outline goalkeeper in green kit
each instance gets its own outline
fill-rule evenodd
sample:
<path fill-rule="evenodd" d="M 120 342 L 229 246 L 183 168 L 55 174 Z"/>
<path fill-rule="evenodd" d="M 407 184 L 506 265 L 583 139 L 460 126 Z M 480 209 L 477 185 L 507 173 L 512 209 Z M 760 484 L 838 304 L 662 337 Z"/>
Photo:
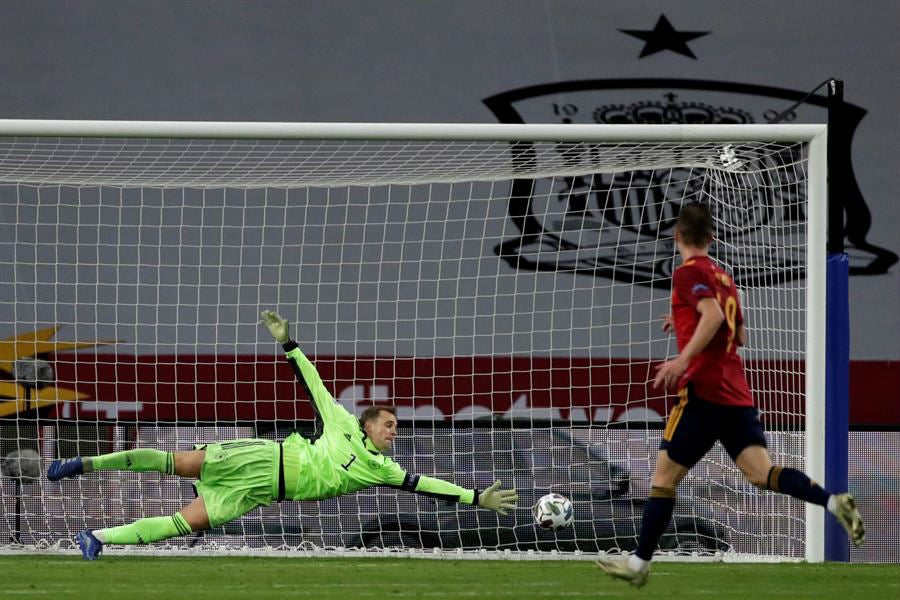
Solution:
<path fill-rule="evenodd" d="M 501 490 L 499 480 L 484 490 L 468 490 L 443 480 L 409 473 L 382 453 L 390 448 L 396 434 L 397 420 L 393 407 L 368 407 L 358 420 L 335 401 L 324 385 L 316 369 L 290 337 L 287 321 L 272 311 L 263 311 L 261 322 L 283 347 L 288 361 L 306 390 L 323 425 L 321 436 L 311 441 L 294 432 L 282 442 L 260 439 L 247 439 L 201 445 L 192 451 L 168 452 L 151 449 L 136 449 L 93 457 L 80 457 L 54 461 L 48 469 L 48 480 L 53 481 L 101 470 L 154 471 L 199 479 L 194 483 L 198 497 L 172 516 L 144 518 L 123 526 L 84 531 L 75 536 L 84 558 L 90 561 L 98 558 L 105 544 L 145 544 L 221 526 L 261 506 L 284 500 L 317 500 L 335 497 L 378 485 L 384 485 L 449 501 L 478 506 L 503 514 L 514 507 L 518 498 L 515 490 Z"/>

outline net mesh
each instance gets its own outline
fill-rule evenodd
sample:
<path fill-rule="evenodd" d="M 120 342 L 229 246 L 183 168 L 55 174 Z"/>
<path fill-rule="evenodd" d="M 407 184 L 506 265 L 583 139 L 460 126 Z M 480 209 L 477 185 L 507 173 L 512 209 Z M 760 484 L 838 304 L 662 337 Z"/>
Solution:
<path fill-rule="evenodd" d="M 703 166 L 744 170 L 776 166 L 794 145 L 782 142 L 757 142 L 740 144 L 656 142 L 635 143 L 509 142 L 460 141 L 454 142 L 322 140 L 221 140 L 65 138 L 0 138 L 0 181 L 14 183 L 139 187 L 231 188 L 369 186 L 387 184 L 420 184 L 495 180 L 511 177 L 542 177 L 685 166 Z"/>
<path fill-rule="evenodd" d="M 750 344 L 742 353 L 776 464 L 803 469 L 806 203 L 807 163 L 804 143 L 556 143 L 44 139 L 0 139 L 0 277 L 9 283 L 0 288 L 0 411 L 3 454 L 30 451 L 45 472 L 50 459 L 140 447 L 187 451 L 196 443 L 248 437 L 279 439 L 295 428 L 308 432 L 314 416 L 276 346 L 258 323 L 259 310 L 273 307 L 292 322 L 294 335 L 338 401 L 356 415 L 370 403 L 395 403 L 403 424 L 392 456 L 408 470 L 482 488 L 496 479 L 519 490 L 521 509 L 506 517 L 380 488 L 322 502 L 273 504 L 208 533 L 155 545 L 160 550 L 197 547 L 274 549 L 341 548 L 611 552 L 634 550 L 663 421 L 672 401 L 650 385 L 654 365 L 677 352 L 674 340 L 660 330 L 660 317 L 668 312 L 672 270 L 678 264 L 673 239 L 674 219 L 681 204 L 698 199 L 712 206 L 718 233 L 711 255 L 733 274 L 742 294 Z M 748 485 L 718 444 L 681 485 L 672 525 L 661 541 L 663 551 L 800 559 L 804 551 L 803 505 Z M 56 484 L 41 478 L 2 477 L 0 538 L 30 546 L 66 546 L 75 532 L 174 512 L 194 498 L 190 482 L 159 474 L 103 472 Z M 533 525 L 529 508 L 537 498 L 551 491 L 568 496 L 575 505 L 575 526 L 554 534 Z"/>

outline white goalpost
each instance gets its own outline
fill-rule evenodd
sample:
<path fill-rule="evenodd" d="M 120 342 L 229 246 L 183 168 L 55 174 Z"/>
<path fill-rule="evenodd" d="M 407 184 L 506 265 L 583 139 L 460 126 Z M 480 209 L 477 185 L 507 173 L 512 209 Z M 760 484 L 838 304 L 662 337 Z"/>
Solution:
<path fill-rule="evenodd" d="M 272 307 L 290 320 L 293 333 L 338 402 L 357 415 L 370 404 L 394 404 L 402 423 L 392 457 L 406 469 L 477 488 L 498 479 L 520 491 L 521 508 L 506 518 L 381 487 L 318 503 L 276 503 L 210 532 L 153 545 L 154 553 L 220 550 L 250 553 L 408 553 L 438 556 L 574 558 L 634 550 L 664 419 L 673 400 L 652 387 L 653 366 L 678 352 L 673 339 L 661 331 L 675 266 L 674 221 L 681 204 L 698 200 L 710 205 L 717 228 L 711 255 L 732 273 L 742 294 L 749 344 L 741 353 L 776 464 L 802 469 L 819 482 L 825 475 L 825 249 L 827 214 L 825 125 L 634 125 L 330 124 L 0 120 L 0 378 L 0 504 L 0 552 L 71 550 L 76 532 L 174 512 L 194 498 L 190 482 L 162 474 L 105 472 L 52 484 L 43 474 L 52 459 L 142 447 L 179 451 L 216 440 L 314 433 L 313 413 L 278 348 L 258 324 L 259 311 Z M 700 560 L 824 560 L 824 510 L 750 486 L 718 444 L 681 484 L 672 524 L 661 540 L 660 556 Z M 573 500 L 575 524 L 557 532 L 540 530 L 530 518 L 531 502 L 553 491 Z"/>

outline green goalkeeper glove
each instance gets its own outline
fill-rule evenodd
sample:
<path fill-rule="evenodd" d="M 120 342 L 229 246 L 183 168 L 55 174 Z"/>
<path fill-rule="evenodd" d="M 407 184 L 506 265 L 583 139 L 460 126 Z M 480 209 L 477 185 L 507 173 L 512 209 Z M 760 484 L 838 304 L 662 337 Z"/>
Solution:
<path fill-rule="evenodd" d="M 289 325 L 287 321 L 275 312 L 270 310 L 266 310 L 261 313 L 261 323 L 267 327 L 270 333 L 278 343 L 284 344 L 290 340 L 289 331 Z"/>
<path fill-rule="evenodd" d="M 507 510 L 515 509 L 518 498 L 516 490 L 499 490 L 501 482 L 498 480 L 479 494 L 478 501 L 479 506 L 496 512 L 502 515 L 507 515 Z"/>

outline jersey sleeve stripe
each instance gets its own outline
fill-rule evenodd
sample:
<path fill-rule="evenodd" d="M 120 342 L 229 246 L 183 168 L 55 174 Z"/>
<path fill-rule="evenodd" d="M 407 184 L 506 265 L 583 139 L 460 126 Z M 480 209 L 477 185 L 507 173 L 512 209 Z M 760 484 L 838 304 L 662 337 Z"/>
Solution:
<path fill-rule="evenodd" d="M 400 487 L 401 490 L 409 492 L 415 492 L 415 491 L 420 479 L 420 475 L 413 475 L 407 472 L 404 478 L 404 480 Z"/>

